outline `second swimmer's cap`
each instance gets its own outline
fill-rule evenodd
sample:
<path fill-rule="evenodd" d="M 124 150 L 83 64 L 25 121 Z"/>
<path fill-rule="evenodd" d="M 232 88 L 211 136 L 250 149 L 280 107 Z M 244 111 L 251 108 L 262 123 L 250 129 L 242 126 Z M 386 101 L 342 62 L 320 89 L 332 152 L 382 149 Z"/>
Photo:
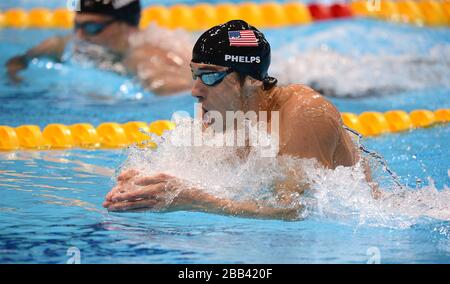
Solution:
<path fill-rule="evenodd" d="M 203 33 L 197 41 L 193 49 L 192 62 L 197 63 L 211 64 L 228 67 L 241 74 L 248 75 L 253 78 L 264 82 L 265 89 L 269 89 L 276 84 L 276 79 L 268 76 L 268 70 L 271 58 L 271 52 L 269 43 L 261 32 L 244 21 L 240 20 L 233 20 L 221 25 L 215 26 Z"/>
<path fill-rule="evenodd" d="M 78 13 L 89 13 L 107 15 L 119 20 L 123 21 L 133 26 L 138 26 L 140 21 L 141 11 L 140 0 L 79 0 L 79 9 Z"/>

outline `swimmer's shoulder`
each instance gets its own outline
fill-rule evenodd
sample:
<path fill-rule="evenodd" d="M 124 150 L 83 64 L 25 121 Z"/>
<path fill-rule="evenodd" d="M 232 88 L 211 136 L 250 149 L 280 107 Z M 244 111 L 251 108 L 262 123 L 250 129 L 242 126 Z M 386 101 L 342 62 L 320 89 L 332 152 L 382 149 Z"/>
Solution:
<path fill-rule="evenodd" d="M 298 94 L 298 95 L 305 94 L 313 93 L 317 93 L 315 90 L 308 86 L 300 84 L 291 84 L 285 87 L 286 91 L 287 91 Z"/>
<path fill-rule="evenodd" d="M 307 116 L 308 118 L 321 117 L 326 116 L 331 117 L 335 120 L 340 120 L 340 114 L 336 107 L 327 99 L 322 95 L 318 92 L 311 88 L 305 85 L 297 84 L 293 84 L 282 88 L 283 88 L 283 92 L 287 95 L 287 99 L 284 101 L 282 109 L 283 109 L 289 112 L 294 112 L 296 117 L 303 117 Z"/>
<path fill-rule="evenodd" d="M 285 100 L 284 104 L 288 106 L 293 106 L 305 108 L 322 106 L 320 107 L 328 107 L 331 103 L 323 96 L 318 92 L 308 86 L 299 84 L 292 84 L 281 88 L 282 88 L 282 93 L 284 93 Z"/>

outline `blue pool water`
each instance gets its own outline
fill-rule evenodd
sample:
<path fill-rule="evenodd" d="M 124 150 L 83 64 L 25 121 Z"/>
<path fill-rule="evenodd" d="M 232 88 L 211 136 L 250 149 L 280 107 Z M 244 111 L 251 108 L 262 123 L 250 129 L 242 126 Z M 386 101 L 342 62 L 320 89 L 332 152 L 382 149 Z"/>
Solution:
<path fill-rule="evenodd" d="M 368 210 L 357 205 L 349 214 L 313 214 L 302 221 L 290 222 L 237 218 L 190 212 L 112 214 L 101 207 L 105 195 L 114 184 L 114 175 L 129 153 L 125 150 L 102 150 L 92 151 L 76 149 L 68 151 L 21 151 L 0 153 L 0 263 L 66 263 L 68 248 L 75 247 L 81 251 L 81 263 L 365 263 L 370 261 L 374 247 L 379 252 L 382 263 L 450 263 L 450 222 L 431 218 L 416 218 L 405 227 L 388 219 L 378 219 L 373 222 L 360 222 Z M 368 110 L 376 111 L 450 108 L 450 30 L 443 28 L 420 28 L 367 20 L 357 19 L 265 31 L 273 47 L 273 70 L 279 74 L 281 82 L 302 81 L 315 72 L 328 74 L 323 83 L 333 83 L 336 88 L 335 96 L 329 99 L 342 111 L 359 113 Z M 56 65 L 40 59 L 23 72 L 24 82 L 21 86 L 10 85 L 5 76 L 0 77 L 0 125 L 36 124 L 42 127 L 55 122 L 67 124 L 86 122 L 96 125 L 106 121 L 125 122 L 133 120 L 148 121 L 171 118 L 173 111 L 184 110 L 192 114 L 194 100 L 188 93 L 175 97 L 157 97 L 143 90 L 131 80 L 107 72 L 84 68 L 72 63 Z M 419 192 L 418 198 L 430 203 L 448 200 L 450 137 L 450 129 L 447 124 L 426 129 L 365 139 L 365 145 L 381 154 L 411 192 Z M 0 66 L 10 57 L 21 52 L 52 35 L 65 33 L 65 31 L 17 30 L 0 30 Z M 325 57 L 332 68 L 344 68 L 344 72 L 331 72 L 319 63 Z M 295 72 L 292 62 L 299 68 L 304 61 L 310 64 L 307 73 Z M 348 180 L 348 190 L 353 193 L 352 181 Z M 424 67 L 418 61 L 432 62 Z M 372 76 L 369 81 L 360 80 Z M 354 58 L 363 58 L 362 63 Z"/>

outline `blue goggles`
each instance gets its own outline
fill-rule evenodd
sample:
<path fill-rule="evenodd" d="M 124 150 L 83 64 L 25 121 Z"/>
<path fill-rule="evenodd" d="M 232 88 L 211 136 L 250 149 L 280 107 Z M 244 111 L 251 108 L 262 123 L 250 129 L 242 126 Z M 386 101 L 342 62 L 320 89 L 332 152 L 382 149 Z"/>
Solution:
<path fill-rule="evenodd" d="M 74 28 L 75 30 L 82 29 L 84 33 L 91 36 L 96 35 L 100 33 L 106 28 L 114 22 L 117 20 L 113 19 L 105 22 L 89 22 L 91 21 L 80 23 L 76 23 L 75 21 Z"/>
<path fill-rule="evenodd" d="M 203 83 L 204 84 L 211 87 L 217 85 L 222 82 L 225 77 L 234 71 L 230 68 L 225 71 L 217 72 L 216 71 L 212 72 L 207 72 L 199 74 L 195 74 L 191 69 L 193 80 L 197 80 L 198 77 Z"/>

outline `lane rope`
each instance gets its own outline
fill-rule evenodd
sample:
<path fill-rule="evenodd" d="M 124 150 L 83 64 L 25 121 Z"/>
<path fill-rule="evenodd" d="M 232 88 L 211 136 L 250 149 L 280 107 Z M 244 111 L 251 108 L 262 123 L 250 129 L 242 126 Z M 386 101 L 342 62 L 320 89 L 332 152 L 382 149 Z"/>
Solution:
<path fill-rule="evenodd" d="M 175 123 L 165 120 L 158 120 L 149 124 L 145 122 L 134 121 L 121 124 L 113 122 L 102 123 L 96 127 L 87 123 L 79 123 L 70 125 L 58 124 L 49 124 L 42 130 L 38 125 L 22 125 L 17 127 L 5 126 L 0 126 L 0 151 L 13 151 L 23 149 L 33 149 L 38 150 L 79 148 L 98 149 L 112 149 L 123 148 L 137 143 L 144 147 L 156 148 L 156 146 L 145 133 L 152 133 L 160 136 L 165 131 L 175 129 Z M 394 133 L 407 131 L 418 128 L 423 128 L 450 122 L 450 109 L 439 109 L 435 111 L 421 109 L 414 110 L 409 113 L 399 110 L 388 111 L 384 113 L 369 111 L 358 114 L 344 112 L 340 115 L 345 126 L 365 136 L 372 137 L 388 133 Z"/>
<path fill-rule="evenodd" d="M 371 1 L 367 0 L 357 0 L 349 3 L 336 3 L 328 5 L 316 3 L 312 3 L 307 5 L 300 2 L 288 2 L 284 3 L 270 2 L 257 3 L 245 2 L 236 4 L 230 3 L 209 4 L 201 3 L 193 5 L 177 4 L 171 6 L 153 5 L 143 9 L 140 27 L 145 28 L 154 21 L 161 26 L 173 29 L 182 28 L 191 31 L 200 31 L 230 20 L 240 18 L 259 28 L 275 28 L 307 24 L 313 22 L 334 19 L 347 18 L 355 16 L 366 17 L 418 25 L 441 26 L 450 26 L 450 0 L 421 0 L 417 1 L 407 0 L 396 1 L 388 0 Z M 35 8 L 27 11 L 21 8 L 12 8 L 0 13 L 0 27 L 13 28 L 57 28 L 68 29 L 72 28 L 74 12 L 64 8 L 52 10 L 45 8 Z"/>

